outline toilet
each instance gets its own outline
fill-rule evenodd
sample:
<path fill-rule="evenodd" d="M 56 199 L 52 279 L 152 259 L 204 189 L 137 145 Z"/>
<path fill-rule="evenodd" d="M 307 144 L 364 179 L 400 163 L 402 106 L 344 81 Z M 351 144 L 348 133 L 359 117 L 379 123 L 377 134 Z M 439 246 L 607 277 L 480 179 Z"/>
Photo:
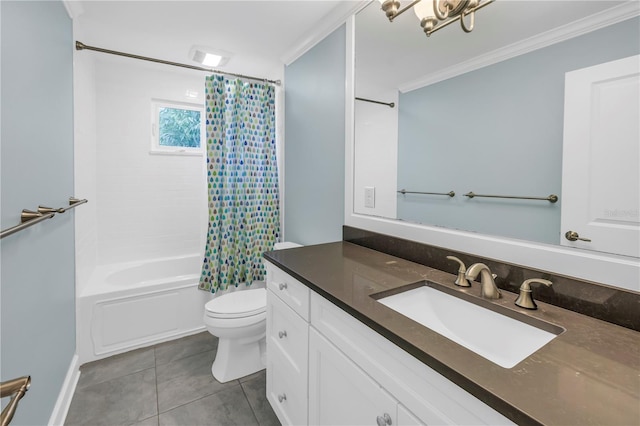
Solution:
<path fill-rule="evenodd" d="M 264 369 L 266 364 L 266 303 L 267 291 L 264 287 L 245 290 L 238 290 L 215 298 L 205 304 L 204 322 L 208 331 L 219 338 L 216 356 L 212 366 L 212 374 L 219 382 L 223 383 L 249 375 Z M 299 244 L 289 242 L 275 243 L 274 250 L 299 247 Z"/>

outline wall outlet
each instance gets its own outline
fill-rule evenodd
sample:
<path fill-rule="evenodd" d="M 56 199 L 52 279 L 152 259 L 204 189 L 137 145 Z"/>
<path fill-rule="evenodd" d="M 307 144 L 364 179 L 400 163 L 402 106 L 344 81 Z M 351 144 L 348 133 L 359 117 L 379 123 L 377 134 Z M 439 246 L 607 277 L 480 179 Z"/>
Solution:
<path fill-rule="evenodd" d="M 375 187 L 365 187 L 365 195 L 364 206 L 368 208 L 375 208 Z"/>

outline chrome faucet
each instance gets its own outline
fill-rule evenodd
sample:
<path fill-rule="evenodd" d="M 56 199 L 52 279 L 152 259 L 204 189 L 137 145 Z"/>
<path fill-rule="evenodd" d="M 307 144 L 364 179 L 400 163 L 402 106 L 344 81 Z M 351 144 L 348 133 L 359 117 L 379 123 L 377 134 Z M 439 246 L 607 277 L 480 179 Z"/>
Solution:
<path fill-rule="evenodd" d="M 501 293 L 494 281 L 494 277 L 491 272 L 488 266 L 482 263 L 475 263 L 468 268 L 465 277 L 467 279 L 473 281 L 480 275 L 481 277 L 481 296 L 484 298 L 493 299 L 497 299 L 501 297 Z"/>

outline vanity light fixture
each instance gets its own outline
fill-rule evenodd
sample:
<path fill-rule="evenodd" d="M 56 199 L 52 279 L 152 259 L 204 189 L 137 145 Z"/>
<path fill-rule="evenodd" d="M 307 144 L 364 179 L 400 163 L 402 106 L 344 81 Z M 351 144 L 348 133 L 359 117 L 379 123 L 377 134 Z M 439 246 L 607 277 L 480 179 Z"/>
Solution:
<path fill-rule="evenodd" d="M 189 53 L 189 57 L 194 61 L 208 67 L 220 67 L 225 65 L 229 60 L 232 55 L 228 52 L 218 50 L 203 46 L 192 46 Z"/>
<path fill-rule="evenodd" d="M 402 8 L 399 0 L 379 0 L 386 15 L 391 23 L 399 15 L 412 8 L 419 20 L 425 34 L 429 36 L 434 32 L 449 25 L 454 22 L 459 20 L 462 28 L 466 33 L 470 32 L 474 29 L 475 21 L 475 12 L 496 0 L 414 0 Z"/>

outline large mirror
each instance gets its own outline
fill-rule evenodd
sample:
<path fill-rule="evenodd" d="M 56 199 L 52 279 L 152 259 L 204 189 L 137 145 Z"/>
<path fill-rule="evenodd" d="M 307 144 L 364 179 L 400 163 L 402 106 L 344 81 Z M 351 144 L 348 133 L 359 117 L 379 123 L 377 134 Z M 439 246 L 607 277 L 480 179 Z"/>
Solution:
<path fill-rule="evenodd" d="M 560 226 L 563 197 L 562 191 L 564 96 L 565 73 L 639 53 L 637 5 L 618 1 L 520 1 L 498 0 L 476 12 L 474 30 L 466 34 L 456 22 L 426 37 L 412 9 L 389 22 L 378 1 L 374 1 L 357 14 L 355 22 L 355 109 L 354 213 L 370 215 L 543 243 L 559 244 L 564 236 Z M 471 192 L 481 195 L 537 197 L 541 200 L 467 196 Z"/>

